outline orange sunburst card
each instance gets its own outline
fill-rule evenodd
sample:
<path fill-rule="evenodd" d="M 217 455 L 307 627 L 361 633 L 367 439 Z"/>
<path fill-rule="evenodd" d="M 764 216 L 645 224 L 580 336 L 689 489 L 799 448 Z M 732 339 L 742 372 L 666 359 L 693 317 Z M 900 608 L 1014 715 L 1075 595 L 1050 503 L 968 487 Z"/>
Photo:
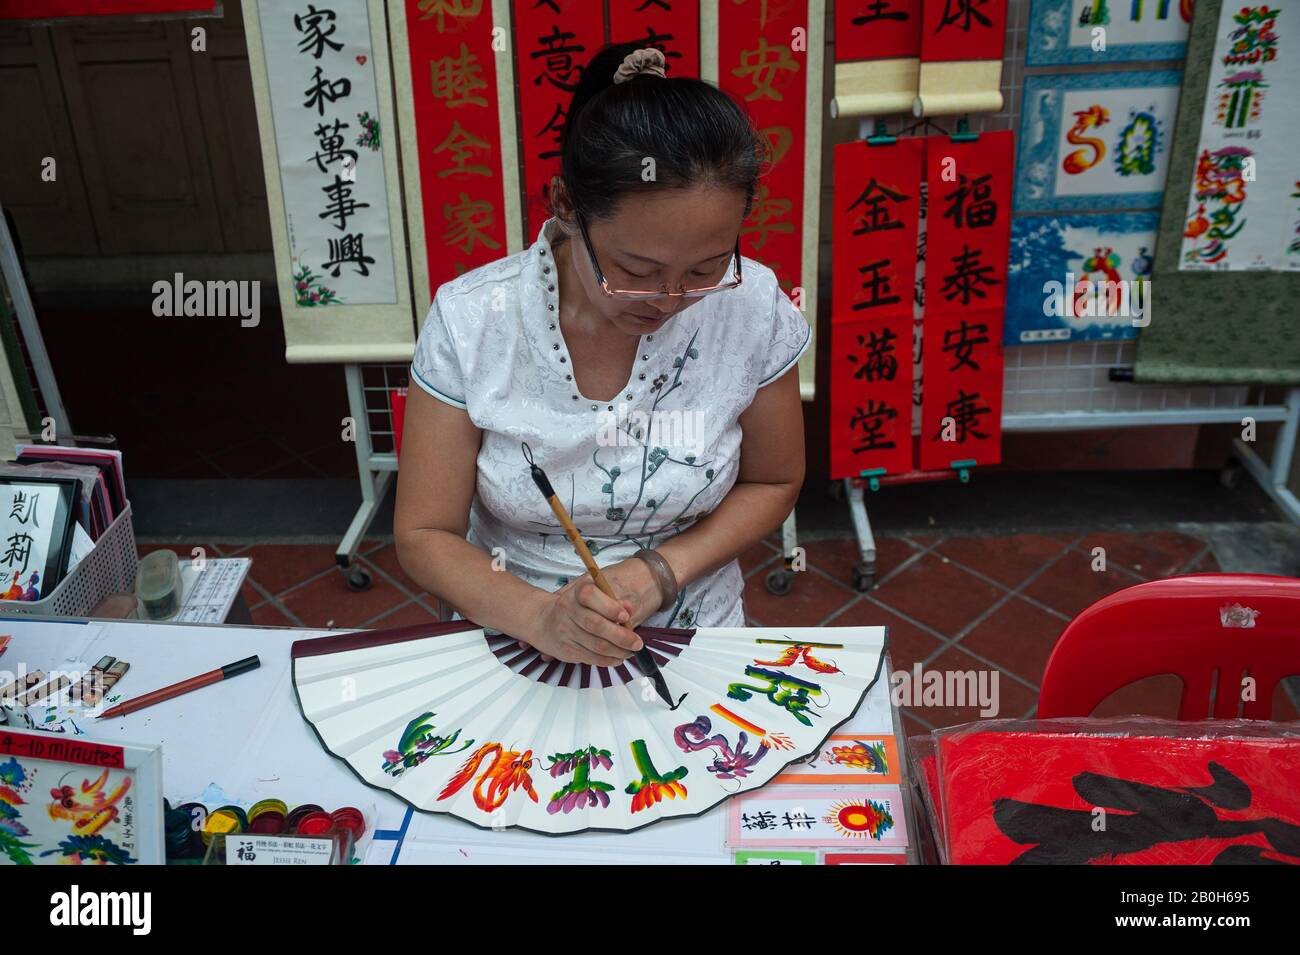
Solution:
<path fill-rule="evenodd" d="M 908 844 L 904 805 L 899 786 L 843 786 L 819 788 L 773 785 L 730 801 L 728 845 L 734 848 L 790 846 L 808 847 L 863 848 L 878 846 L 904 847 Z"/>
<path fill-rule="evenodd" d="M 787 771 L 776 777 L 773 782 L 778 784 L 819 785 L 839 784 L 860 785 L 899 784 L 901 780 L 896 742 L 893 736 L 832 735 L 822 745 L 812 759 L 805 763 L 792 764 Z"/>

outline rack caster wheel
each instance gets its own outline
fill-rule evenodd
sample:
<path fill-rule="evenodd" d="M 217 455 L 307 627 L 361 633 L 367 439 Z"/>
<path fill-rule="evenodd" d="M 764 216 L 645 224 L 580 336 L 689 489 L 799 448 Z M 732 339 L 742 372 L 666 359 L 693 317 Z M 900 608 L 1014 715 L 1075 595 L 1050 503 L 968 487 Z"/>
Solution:
<path fill-rule="evenodd" d="M 852 581 L 854 589 L 858 592 L 863 593 L 870 591 L 874 585 L 874 568 L 870 568 L 861 562 L 854 565 Z"/>
<path fill-rule="evenodd" d="M 781 596 L 788 594 L 791 589 L 793 580 L 793 573 L 781 568 L 770 571 L 765 578 L 765 583 L 768 591 L 774 595 Z"/>
<path fill-rule="evenodd" d="M 360 567 L 355 567 L 347 573 L 347 582 L 350 589 L 355 592 L 361 592 L 370 589 L 372 582 L 370 574 Z"/>

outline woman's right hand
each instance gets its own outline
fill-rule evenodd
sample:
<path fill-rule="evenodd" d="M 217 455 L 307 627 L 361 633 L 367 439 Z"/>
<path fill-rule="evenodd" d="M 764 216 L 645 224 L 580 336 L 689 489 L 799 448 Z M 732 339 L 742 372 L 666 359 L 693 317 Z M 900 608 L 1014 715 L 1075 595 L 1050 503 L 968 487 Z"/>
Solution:
<path fill-rule="evenodd" d="M 612 667 L 622 664 L 630 655 L 644 647 L 640 638 L 625 625 L 631 618 L 627 606 L 603 593 L 588 574 L 571 581 L 553 593 L 545 594 L 532 632 L 522 641 L 533 646 L 546 658 L 554 658 L 566 662 Z"/>

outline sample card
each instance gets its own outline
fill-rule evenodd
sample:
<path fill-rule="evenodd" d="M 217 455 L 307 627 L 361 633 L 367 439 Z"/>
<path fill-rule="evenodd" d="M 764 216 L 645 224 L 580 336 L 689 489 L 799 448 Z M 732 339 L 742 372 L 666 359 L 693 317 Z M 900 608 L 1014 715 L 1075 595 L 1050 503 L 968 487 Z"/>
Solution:
<path fill-rule="evenodd" d="M 1220 15 L 1185 221 L 1179 269 L 1185 271 L 1300 270 L 1300 126 L 1296 122 L 1296 94 L 1300 89 L 1300 1 L 1283 0 L 1266 5 L 1241 7 L 1225 3 Z"/>
<path fill-rule="evenodd" d="M 1174 60 L 1184 58 L 1193 0 L 1132 0 L 1128 3 L 1109 3 L 1105 0 L 1032 0 L 1026 50 L 1026 66 L 1041 66 L 1072 64 L 1104 65 L 1129 61 Z"/>
<path fill-rule="evenodd" d="M 843 784 L 859 785 L 874 784 L 896 784 L 900 782 L 897 745 L 893 735 L 873 736 L 836 735 L 831 736 L 822 746 L 815 757 L 808 762 L 792 764 L 787 771 L 774 779 L 774 783 L 814 785 Z"/>
<path fill-rule="evenodd" d="M 0 734 L 0 863 L 19 864 L 163 864 L 162 839 L 161 750 L 159 746 L 113 746 L 64 737 L 6 731 Z"/>
<path fill-rule="evenodd" d="M 907 846 L 907 836 L 904 806 L 899 786 L 848 786 L 832 788 L 810 788 L 773 785 L 731 801 L 728 844 L 742 848 L 773 846 L 825 847 L 843 848 L 861 845 Z"/>
<path fill-rule="evenodd" d="M 1161 71 L 1029 76 L 1025 79 L 1014 204 L 1017 211 L 1049 211 L 1159 208 L 1168 168 L 1168 140 L 1172 133 L 1180 93 L 1181 71 Z"/>
<path fill-rule="evenodd" d="M 1004 326 L 1004 344 L 1017 345 L 1056 341 L 1132 339 L 1149 320 L 1150 278 L 1159 216 L 1158 212 L 1122 214 L 1092 214 L 1018 217 L 1013 221 L 1008 276 L 1008 294 Z"/>

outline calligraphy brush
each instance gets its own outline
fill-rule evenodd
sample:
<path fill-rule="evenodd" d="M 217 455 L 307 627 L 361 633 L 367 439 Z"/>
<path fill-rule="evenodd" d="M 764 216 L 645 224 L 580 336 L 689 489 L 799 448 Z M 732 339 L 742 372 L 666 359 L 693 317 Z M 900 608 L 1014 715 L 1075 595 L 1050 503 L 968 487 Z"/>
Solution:
<path fill-rule="evenodd" d="M 599 589 L 615 601 L 619 599 L 599 567 L 581 535 L 556 494 L 545 473 L 534 461 L 528 443 L 521 443 L 525 458 L 530 466 L 532 478 L 547 501 L 569 540 Z M 642 672 L 651 679 L 659 696 L 673 711 L 679 707 L 686 694 L 674 702 L 664 677 L 647 646 L 643 644 L 642 650 L 635 651 L 635 658 Z"/>
<path fill-rule="evenodd" d="M 260 667 L 260 658 L 255 655 L 128 700 L 104 711 L 98 718 L 103 719 L 127 715 L 132 712 L 224 680 Z"/>

